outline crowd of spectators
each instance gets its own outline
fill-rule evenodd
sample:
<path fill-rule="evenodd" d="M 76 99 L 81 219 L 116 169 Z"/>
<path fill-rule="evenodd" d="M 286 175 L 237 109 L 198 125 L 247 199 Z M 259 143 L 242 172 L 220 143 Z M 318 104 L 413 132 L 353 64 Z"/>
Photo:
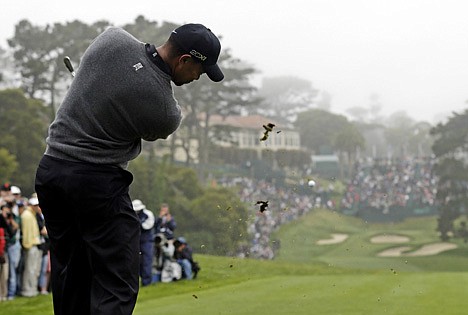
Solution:
<path fill-rule="evenodd" d="M 4 183 L 1 187 L 0 204 L 1 208 L 0 219 L 0 301 L 13 300 L 16 296 L 31 297 L 41 294 L 50 294 L 50 246 L 44 219 L 36 193 L 29 198 L 23 197 L 19 187 Z M 176 223 L 170 212 L 168 204 L 162 204 L 159 215 L 155 216 L 140 200 L 133 200 L 133 207 L 141 223 L 141 230 L 140 249 L 141 253 L 140 270 L 141 284 L 144 286 L 158 282 L 168 282 L 183 279 L 194 279 L 201 267 L 193 259 L 192 250 L 184 236 L 175 237 Z"/>
<path fill-rule="evenodd" d="M 261 212 L 257 209 L 253 210 L 255 214 L 254 219 L 249 223 L 248 230 L 251 239 L 250 244 L 240 250 L 240 256 L 262 259 L 273 259 L 275 256 L 280 246 L 280 241 L 272 238 L 273 232 L 281 225 L 297 219 L 309 212 L 312 208 L 325 206 L 330 201 L 324 198 L 322 194 L 317 194 L 315 189 L 310 188 L 306 190 L 280 187 L 271 182 L 264 180 L 256 180 L 244 177 L 237 177 L 233 178 L 221 178 L 218 183 L 222 186 L 236 188 L 242 201 L 248 204 L 252 204 L 253 209 L 258 200 L 268 201 L 268 207 L 266 211 Z M 308 185 L 305 183 L 297 183 L 302 187 Z M 324 192 L 329 190 L 320 188 Z"/>
<path fill-rule="evenodd" d="M 344 195 L 341 202 L 341 209 L 346 210 L 357 209 L 365 207 L 375 208 L 383 213 L 388 213 L 393 206 L 401 207 L 410 209 L 430 207 L 435 205 L 437 178 L 432 171 L 435 161 L 433 157 L 409 157 L 407 158 L 379 159 L 368 159 L 362 160 L 356 163 L 353 177 L 348 184 Z"/>
<path fill-rule="evenodd" d="M 200 268 L 197 262 L 193 261 L 193 252 L 187 241 L 183 236 L 175 237 L 175 232 L 177 224 L 169 209 L 169 205 L 165 203 L 161 204 L 159 213 L 156 218 L 152 211 L 148 210 L 141 200 L 137 199 L 132 201 L 133 208 L 140 220 L 141 226 L 140 251 L 141 252 L 140 269 L 141 285 L 145 286 L 159 282 L 170 282 L 182 279 L 190 280 L 196 277 Z"/>
<path fill-rule="evenodd" d="M 28 199 L 23 197 L 19 187 L 6 184 L 1 187 L 0 203 L 1 207 L 0 226 L 0 300 L 13 299 L 17 296 L 32 296 L 49 293 L 49 274 L 50 270 L 48 238 L 43 216 L 35 194 Z M 274 259 L 281 242 L 272 238 L 273 233 L 279 226 L 297 219 L 315 208 L 322 207 L 334 209 L 335 205 L 330 197 L 333 192 L 333 185 L 326 187 L 317 186 L 306 190 L 307 183 L 298 183 L 299 189 L 276 185 L 272 182 L 244 177 L 225 178 L 218 179 L 218 185 L 237 189 L 241 201 L 252 205 L 253 218 L 249 222 L 248 231 L 250 238 L 249 244 L 240 250 L 239 256 L 263 259 Z M 341 211 L 365 207 L 371 207 L 386 213 L 392 206 L 407 207 L 419 207 L 434 206 L 436 191 L 437 179 L 432 172 L 434 158 L 412 158 L 394 159 L 365 159 L 356 163 L 353 177 L 349 182 L 341 202 Z M 192 258 L 192 250 L 183 236 L 175 237 L 176 223 L 169 210 L 169 205 L 162 204 L 158 215 L 153 214 L 140 200 L 133 200 L 133 207 L 141 222 L 141 252 L 140 271 L 142 286 L 160 282 L 195 278 L 200 266 Z M 267 211 L 259 211 L 255 205 L 260 200 L 268 201 Z"/>
<path fill-rule="evenodd" d="M 367 207 L 374 208 L 383 213 L 388 213 L 394 207 L 399 207 L 415 209 L 422 209 L 435 206 L 437 178 L 432 171 L 435 161 L 434 157 L 413 157 L 409 158 L 379 159 L 364 159 L 356 163 L 353 177 L 349 182 L 341 201 L 341 210 L 361 209 Z M 265 180 L 256 180 L 244 177 L 236 177 L 234 178 L 222 178 L 217 182 L 222 186 L 236 188 L 242 201 L 253 205 L 260 200 L 268 201 L 268 211 L 263 212 L 256 210 L 255 215 L 248 228 L 251 241 L 249 245 L 241 249 L 240 255 L 263 259 L 273 259 L 280 245 L 280 241 L 272 239 L 272 234 L 280 225 L 297 219 L 314 208 L 327 208 L 335 211 L 336 206 L 331 196 L 335 190 L 332 183 L 325 187 L 318 185 L 308 190 L 286 188 Z M 298 187 L 304 187 L 307 183 L 298 183 Z"/>
<path fill-rule="evenodd" d="M 43 215 L 36 195 L 34 194 L 29 198 L 23 198 L 20 187 L 3 184 L 0 189 L 0 205 L 1 209 L 0 220 L 0 301 L 11 300 L 18 296 L 31 297 L 41 294 L 49 294 L 50 265 L 49 243 Z"/>

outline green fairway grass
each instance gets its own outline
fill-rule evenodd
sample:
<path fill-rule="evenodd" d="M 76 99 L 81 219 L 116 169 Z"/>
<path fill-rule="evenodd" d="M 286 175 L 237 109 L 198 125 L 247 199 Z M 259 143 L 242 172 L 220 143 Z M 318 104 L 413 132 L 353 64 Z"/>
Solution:
<path fill-rule="evenodd" d="M 317 210 L 296 222 L 290 223 L 279 230 L 275 238 L 281 239 L 281 251 L 276 261 L 311 263 L 319 262 L 338 267 L 364 270 L 377 269 L 385 270 L 394 269 L 402 271 L 468 271 L 468 245 L 459 240 L 453 241 L 460 247 L 435 256 L 417 257 L 377 257 L 378 253 L 389 248 L 403 246 L 410 246 L 415 250 L 426 244 L 441 242 L 436 231 L 437 218 L 433 217 L 412 218 L 400 223 L 390 224 L 370 224 L 353 217 L 344 216 L 331 211 Z M 409 243 L 391 244 L 372 244 L 371 237 L 384 234 L 406 236 L 410 238 Z M 317 240 L 330 238 L 330 233 L 343 233 L 349 235 L 348 239 L 342 243 L 331 245 L 316 245 Z"/>
<path fill-rule="evenodd" d="M 240 283 L 207 290 L 195 290 L 194 295 L 190 292 L 159 298 L 140 300 L 134 314 L 191 314 L 196 315 L 229 314 L 247 315 L 256 314 L 328 314 L 332 315 L 343 314 L 465 314 L 468 307 L 468 301 L 460 291 L 461 285 L 468 286 L 468 275 L 464 273 L 431 273 L 426 275 L 420 274 L 395 275 L 391 274 L 381 275 L 322 275 L 300 276 L 277 276 L 245 281 Z"/>
<path fill-rule="evenodd" d="M 457 241 L 458 248 L 435 256 L 411 257 L 377 257 L 377 252 L 395 246 L 407 245 L 416 248 L 439 240 L 435 230 L 436 217 L 412 219 L 398 224 L 372 224 L 324 210 L 317 210 L 295 222 L 281 228 L 275 236 L 281 239 L 280 255 L 273 261 L 269 261 L 200 255 L 195 256 L 202 268 L 197 280 L 153 285 L 141 289 L 134 314 L 195 315 L 235 314 L 239 315 L 320 314 L 326 315 L 353 314 L 409 314 L 413 315 L 468 314 L 468 253 L 466 244 Z M 51 295 L 32 298 L 20 298 L 0 304 L 0 314 L 29 315 L 52 314 Z M 395 234 L 409 237 L 410 241 L 405 244 L 372 244 L 369 239 L 380 234 Z M 344 233 L 350 236 L 344 243 L 321 246 L 315 244 L 317 240 L 329 238 L 331 233 Z"/>

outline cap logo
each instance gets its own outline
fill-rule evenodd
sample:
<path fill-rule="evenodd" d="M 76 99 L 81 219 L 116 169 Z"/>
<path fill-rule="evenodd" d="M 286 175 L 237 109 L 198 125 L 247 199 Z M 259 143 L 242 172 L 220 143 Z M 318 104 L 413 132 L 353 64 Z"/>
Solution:
<path fill-rule="evenodd" d="M 190 54 L 196 58 L 202 60 L 200 61 L 204 61 L 208 58 L 199 52 L 195 50 L 191 50 L 190 53 Z"/>

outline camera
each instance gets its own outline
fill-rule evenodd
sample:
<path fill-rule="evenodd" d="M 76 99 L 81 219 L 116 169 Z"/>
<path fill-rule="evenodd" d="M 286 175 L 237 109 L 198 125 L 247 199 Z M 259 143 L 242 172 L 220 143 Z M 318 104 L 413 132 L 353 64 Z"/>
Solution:
<path fill-rule="evenodd" d="M 154 240 L 155 246 L 159 247 L 163 246 L 167 244 L 167 240 L 164 234 L 160 233 L 158 233 L 154 238 Z"/>

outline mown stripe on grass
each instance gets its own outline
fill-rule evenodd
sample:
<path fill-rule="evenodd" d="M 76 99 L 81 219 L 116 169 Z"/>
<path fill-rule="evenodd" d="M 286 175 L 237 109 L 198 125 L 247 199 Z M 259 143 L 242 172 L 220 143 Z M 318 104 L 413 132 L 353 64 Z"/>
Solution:
<path fill-rule="evenodd" d="M 401 274 L 388 272 L 390 274 L 332 275 L 273 277 L 263 279 L 258 279 L 208 290 L 197 290 L 193 292 L 167 297 L 147 300 L 137 305 L 135 315 L 158 314 L 175 314 L 208 315 L 221 314 L 252 315 L 276 315 L 283 314 L 308 315 L 312 314 L 331 315 L 344 314 L 348 315 L 377 314 L 423 314 L 427 315 L 454 314 L 466 314 L 468 303 L 466 296 L 468 285 L 468 273 L 449 273 Z"/>

